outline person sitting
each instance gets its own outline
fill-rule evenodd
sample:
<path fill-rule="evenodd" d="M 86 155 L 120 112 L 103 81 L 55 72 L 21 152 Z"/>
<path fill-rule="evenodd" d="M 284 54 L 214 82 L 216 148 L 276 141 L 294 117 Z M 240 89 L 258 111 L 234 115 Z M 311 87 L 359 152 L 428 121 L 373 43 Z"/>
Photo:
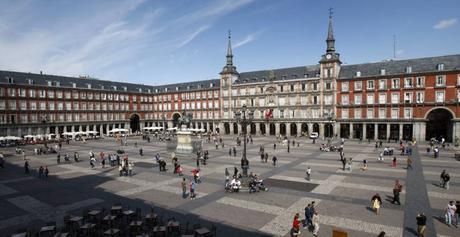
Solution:
<path fill-rule="evenodd" d="M 238 192 L 239 191 L 241 187 L 241 183 L 238 179 L 234 178 L 234 180 L 233 178 L 230 184 L 232 188 L 233 193 L 234 192 Z"/>
<path fill-rule="evenodd" d="M 254 179 L 251 179 L 249 183 L 249 193 L 257 192 L 259 191 L 257 187 L 257 185 Z"/>

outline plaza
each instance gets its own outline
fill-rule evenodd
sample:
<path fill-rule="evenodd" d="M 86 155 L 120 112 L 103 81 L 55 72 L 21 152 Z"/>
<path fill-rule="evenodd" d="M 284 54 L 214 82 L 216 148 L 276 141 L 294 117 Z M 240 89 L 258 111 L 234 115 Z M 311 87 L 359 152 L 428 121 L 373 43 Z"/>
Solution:
<path fill-rule="evenodd" d="M 338 152 L 323 152 L 319 150 L 320 144 L 325 142 L 320 139 L 313 145 L 311 139 L 304 137 L 290 137 L 297 143 L 290 146 L 290 151 L 273 137 L 253 136 L 254 143 L 247 143 L 247 157 L 250 163 L 249 172 L 259 173 L 269 190 L 265 192 L 249 193 L 245 191 L 237 193 L 224 192 L 225 168 L 232 172 L 235 166 L 241 171 L 240 165 L 242 146 L 236 146 L 237 156 L 229 155 L 228 150 L 236 145 L 236 136 L 222 136 L 225 147 L 216 149 L 213 142 L 203 142 L 203 149 L 209 151 L 208 165 L 200 165 L 202 182 L 197 185 L 197 199 L 183 198 L 180 183 L 182 178 L 174 173 L 167 144 L 154 138 L 149 143 L 138 136 L 128 137 L 128 146 L 121 146 L 112 137 L 85 142 L 71 141 L 69 145 L 63 144 L 60 154 L 79 152 L 81 162 L 62 162 L 56 165 L 56 154 L 35 155 L 33 149 L 40 145 L 27 145 L 22 147 L 30 164 L 31 174 L 25 176 L 23 156 L 15 154 L 14 148 L 0 148 L 5 157 L 5 168 L 0 169 L 0 197 L 2 205 L 0 216 L 0 232 L 6 237 L 21 228 L 38 228 L 50 221 L 57 221 L 58 228 L 62 223 L 62 217 L 67 214 L 79 215 L 85 210 L 108 208 L 116 203 L 133 208 L 140 207 L 144 213 L 152 207 L 157 214 L 165 219 L 173 217 L 181 223 L 200 224 L 209 228 L 214 225 L 218 236 L 288 236 L 296 212 L 304 219 L 304 209 L 312 200 L 316 202 L 320 225 L 319 236 L 332 236 L 333 229 L 345 232 L 350 236 L 377 236 L 382 230 L 389 236 L 416 236 L 417 227 L 415 218 L 418 213 L 424 211 L 427 217 L 427 236 L 459 236 L 459 229 L 444 224 L 445 209 L 449 201 L 460 200 L 460 185 L 458 181 L 460 170 L 460 162 L 454 158 L 455 148 L 451 146 L 441 150 L 439 158 L 435 159 L 426 153 L 427 144 L 421 141 L 415 145 L 412 153 L 413 169 L 406 170 L 406 156 L 399 155 L 399 143 L 383 143 L 383 147 L 389 146 L 395 149 L 396 167 L 391 166 L 392 156 L 384 156 L 384 162 L 378 162 L 378 157 L 383 148 L 375 149 L 374 142 L 345 141 L 344 148 L 345 158 L 353 158 L 353 171 L 343 171 Z M 111 154 L 119 149 L 123 149 L 134 164 L 134 175 L 130 177 L 119 176 L 117 167 L 102 167 L 98 163 L 95 169 L 91 169 L 89 163 L 89 152 Z M 184 171 L 184 177 L 190 180 L 192 170 L 196 168 L 196 155 L 178 155 L 179 162 Z M 396 179 L 402 183 L 401 205 L 391 204 L 393 186 Z M 379 216 L 373 212 L 370 198 L 377 193 L 381 195 L 383 201 Z M 439 176 L 444 169 L 451 175 L 450 190 L 439 187 Z M 154 158 L 157 153 L 167 162 L 167 172 L 160 172 Z M 36 172 L 39 166 L 48 166 L 50 178 L 39 179 Z M 261 163 L 259 151 L 262 144 L 269 156 L 269 163 Z M 307 181 L 304 174 L 308 166 L 312 169 L 311 180 Z M 369 167 L 367 171 L 361 170 L 363 158 L 367 160 Z M 301 236 L 312 236 L 311 232 L 301 228 Z M 272 166 L 271 159 L 275 155 L 278 159 L 276 166 Z M 142 146 L 143 156 L 138 155 Z M 336 139 L 333 143 L 341 143 Z"/>

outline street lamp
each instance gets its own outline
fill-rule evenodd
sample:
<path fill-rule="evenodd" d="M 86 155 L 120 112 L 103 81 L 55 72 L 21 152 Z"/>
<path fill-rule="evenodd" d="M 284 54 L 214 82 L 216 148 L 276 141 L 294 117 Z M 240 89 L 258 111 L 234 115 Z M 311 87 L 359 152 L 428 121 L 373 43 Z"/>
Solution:
<path fill-rule="evenodd" d="M 166 117 L 163 113 L 162 116 L 163 129 L 162 133 L 165 134 L 166 127 L 165 122 L 166 124 Z"/>
<path fill-rule="evenodd" d="M 334 115 L 335 115 L 333 111 L 329 111 L 327 118 L 328 122 L 331 125 L 329 126 L 328 127 L 328 132 L 331 138 L 335 137 L 334 136 L 334 122 L 333 124 Z"/>
<path fill-rule="evenodd" d="M 250 123 L 251 124 L 254 118 L 254 114 L 253 111 L 248 110 L 246 106 L 247 105 L 243 105 L 241 111 L 235 111 L 234 114 L 237 123 L 241 125 L 243 129 L 244 142 L 243 153 L 241 161 L 241 167 L 243 170 L 243 176 L 247 177 L 248 175 L 247 171 L 249 168 L 249 161 L 247 160 L 246 153 L 246 145 L 247 127 Z"/>

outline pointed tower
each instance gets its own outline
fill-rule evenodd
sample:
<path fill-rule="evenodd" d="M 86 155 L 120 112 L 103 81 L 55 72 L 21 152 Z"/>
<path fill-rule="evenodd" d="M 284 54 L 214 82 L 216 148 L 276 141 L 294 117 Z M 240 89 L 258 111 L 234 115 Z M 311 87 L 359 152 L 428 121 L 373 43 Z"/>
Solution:
<path fill-rule="evenodd" d="M 341 63 L 340 58 L 340 54 L 337 53 L 335 49 L 335 40 L 333 30 L 332 7 L 329 10 L 329 21 L 326 42 L 327 46 L 325 54 L 323 54 L 320 61 L 320 94 L 321 106 L 320 110 L 321 116 L 324 120 L 320 125 L 320 134 L 326 137 L 330 137 L 338 133 L 338 125 L 334 126 L 337 113 L 336 107 L 337 95 L 337 80 L 339 75 Z"/>
<path fill-rule="evenodd" d="M 238 74 L 237 70 L 236 72 L 236 68 L 233 64 L 233 57 L 231 43 L 231 33 L 229 30 L 228 37 L 228 42 L 226 60 L 226 64 L 223 68 L 222 72 L 220 73 L 221 75 L 224 74 L 229 73 L 234 74 Z"/>

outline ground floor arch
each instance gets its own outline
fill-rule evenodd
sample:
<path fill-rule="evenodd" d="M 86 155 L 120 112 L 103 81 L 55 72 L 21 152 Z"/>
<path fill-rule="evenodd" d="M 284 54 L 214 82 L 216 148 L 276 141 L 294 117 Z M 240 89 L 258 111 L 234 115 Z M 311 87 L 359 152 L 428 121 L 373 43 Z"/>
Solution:
<path fill-rule="evenodd" d="M 140 116 L 137 114 L 132 114 L 130 117 L 130 124 L 131 132 L 135 132 L 140 131 Z M 111 127 L 110 129 L 112 129 Z"/>
<path fill-rule="evenodd" d="M 278 126 L 280 126 L 280 134 L 284 136 L 286 135 L 286 124 L 284 123 L 282 123 Z"/>
<path fill-rule="evenodd" d="M 181 118 L 181 115 L 178 113 L 174 113 L 172 117 L 173 127 L 177 127 L 179 124 L 179 118 Z"/>
<path fill-rule="evenodd" d="M 250 126 L 250 134 L 255 135 L 256 133 L 256 124 L 255 123 L 251 123 Z"/>
<path fill-rule="evenodd" d="M 313 125 L 313 129 L 312 127 L 313 132 L 319 133 L 320 130 L 319 125 L 318 123 L 314 123 Z"/>
<path fill-rule="evenodd" d="M 266 125 L 264 123 L 260 123 L 259 126 L 260 131 L 261 135 L 265 135 L 266 133 Z"/>
<path fill-rule="evenodd" d="M 333 137 L 333 124 L 331 123 L 326 123 L 324 129 L 325 137 Z"/>
<path fill-rule="evenodd" d="M 301 126 L 301 133 L 304 134 L 308 134 L 309 132 L 308 128 L 308 124 L 306 123 L 302 123 Z"/>
<path fill-rule="evenodd" d="M 230 124 L 228 123 L 224 123 L 224 132 L 226 135 L 230 134 Z"/>
<path fill-rule="evenodd" d="M 233 132 L 234 134 L 238 134 L 238 124 L 237 123 L 233 123 Z"/>
<path fill-rule="evenodd" d="M 297 133 L 297 124 L 295 123 L 291 123 L 290 128 L 290 132 L 291 136 L 295 136 L 299 135 Z"/>
<path fill-rule="evenodd" d="M 276 127 L 274 123 L 270 123 L 269 128 L 269 134 L 272 135 L 276 135 Z"/>
<path fill-rule="evenodd" d="M 439 108 L 431 110 L 427 115 L 426 118 L 427 119 L 426 126 L 426 140 L 434 138 L 439 140 L 443 138 L 448 142 L 452 142 L 453 134 L 453 117 L 452 113 L 448 110 L 444 108 Z"/>

